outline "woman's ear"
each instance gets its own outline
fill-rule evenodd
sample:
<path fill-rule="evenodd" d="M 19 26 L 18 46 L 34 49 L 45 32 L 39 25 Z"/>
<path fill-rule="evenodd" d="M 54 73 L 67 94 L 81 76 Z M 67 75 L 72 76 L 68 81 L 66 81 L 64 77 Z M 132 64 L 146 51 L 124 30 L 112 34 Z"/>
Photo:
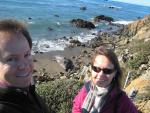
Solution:
<path fill-rule="evenodd" d="M 117 72 L 117 70 L 115 70 L 114 73 L 114 78 L 116 76 Z"/>
<path fill-rule="evenodd" d="M 114 74 L 113 78 L 114 82 L 117 76 L 117 71 L 114 71 L 113 75 Z"/>

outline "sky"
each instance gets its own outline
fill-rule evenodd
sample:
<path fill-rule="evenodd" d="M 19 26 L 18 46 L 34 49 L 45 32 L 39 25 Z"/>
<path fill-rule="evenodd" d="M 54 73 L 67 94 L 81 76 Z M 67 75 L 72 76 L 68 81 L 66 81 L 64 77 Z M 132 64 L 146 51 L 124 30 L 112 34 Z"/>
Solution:
<path fill-rule="evenodd" d="M 111 1 L 116 1 L 129 3 L 141 5 L 145 6 L 149 6 L 150 8 L 150 0 L 113 0 Z"/>

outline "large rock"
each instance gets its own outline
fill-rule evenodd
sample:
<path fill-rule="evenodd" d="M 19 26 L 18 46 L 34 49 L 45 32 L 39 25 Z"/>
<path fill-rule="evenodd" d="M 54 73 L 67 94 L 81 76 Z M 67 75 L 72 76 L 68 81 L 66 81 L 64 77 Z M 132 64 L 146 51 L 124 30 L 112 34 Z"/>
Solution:
<path fill-rule="evenodd" d="M 70 45 L 71 47 L 80 46 L 81 44 L 82 43 L 78 40 L 72 39 L 68 42 L 72 45 Z"/>
<path fill-rule="evenodd" d="M 92 39 L 86 43 L 86 46 L 93 48 L 95 48 L 99 46 L 101 46 L 99 45 L 103 42 L 102 41 L 101 37 L 96 37 Z"/>
<path fill-rule="evenodd" d="M 110 22 L 114 21 L 115 20 L 111 17 L 103 15 L 98 15 L 100 16 L 96 16 L 94 19 L 94 22 L 101 22 L 99 21 L 104 20 Z"/>
<path fill-rule="evenodd" d="M 95 27 L 95 25 L 91 22 L 81 19 L 72 19 L 70 22 L 77 27 L 83 28 L 94 29 Z"/>
<path fill-rule="evenodd" d="M 56 60 L 65 70 L 66 71 L 72 70 L 74 68 L 74 64 L 73 63 L 70 59 L 63 57 L 59 56 L 55 56 Z"/>
<path fill-rule="evenodd" d="M 79 10 L 84 10 L 88 9 L 84 6 L 79 8 L 81 9 Z"/>

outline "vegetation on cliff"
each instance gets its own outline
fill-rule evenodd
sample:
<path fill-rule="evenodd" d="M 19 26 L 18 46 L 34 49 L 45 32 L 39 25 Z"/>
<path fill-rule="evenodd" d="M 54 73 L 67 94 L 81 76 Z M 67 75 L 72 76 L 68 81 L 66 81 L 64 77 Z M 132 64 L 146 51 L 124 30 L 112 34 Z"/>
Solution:
<path fill-rule="evenodd" d="M 150 79 L 150 15 L 149 15 L 144 18 L 128 25 L 123 27 L 119 34 L 115 35 L 113 34 L 108 36 L 108 34 L 103 34 L 95 38 L 94 44 L 92 39 L 91 44 L 91 46 L 89 45 L 92 49 L 91 50 L 97 46 L 99 41 L 107 38 L 107 41 L 109 41 L 110 37 L 113 37 L 113 40 L 111 39 L 115 44 L 116 48 L 115 47 L 115 52 L 117 53 L 121 66 L 123 69 L 125 74 L 123 79 L 122 86 L 124 86 L 124 89 L 126 92 L 136 105 L 141 113 L 149 113 L 150 111 L 149 102 L 150 104 L 150 87 L 149 83 Z M 43 97 L 49 107 L 49 110 L 53 113 L 67 113 L 71 112 L 72 103 L 72 99 L 73 99 L 75 95 L 81 87 L 82 83 L 78 81 L 80 77 L 81 69 L 86 64 L 87 66 L 87 62 L 83 64 L 83 61 L 88 61 L 90 60 L 85 60 L 85 58 L 90 58 L 91 53 L 87 51 L 84 51 L 82 57 L 83 58 L 76 58 L 81 61 L 75 62 L 79 64 L 79 65 L 74 67 L 78 70 L 74 70 L 66 75 L 68 76 L 64 80 L 58 79 L 57 80 L 43 83 L 37 85 L 37 89 L 39 94 Z M 127 81 L 126 85 L 125 81 Z"/>

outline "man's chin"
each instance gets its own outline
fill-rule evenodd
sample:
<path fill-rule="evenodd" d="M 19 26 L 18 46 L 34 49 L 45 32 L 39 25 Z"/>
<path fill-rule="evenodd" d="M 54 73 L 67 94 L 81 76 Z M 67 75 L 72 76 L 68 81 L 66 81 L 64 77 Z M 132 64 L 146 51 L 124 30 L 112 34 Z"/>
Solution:
<path fill-rule="evenodd" d="M 25 82 L 23 83 L 17 84 L 15 85 L 19 88 L 24 88 L 29 87 L 31 83 L 29 82 Z"/>
<path fill-rule="evenodd" d="M 28 77 L 32 75 L 29 73 L 25 74 L 16 75 L 16 77 Z"/>

